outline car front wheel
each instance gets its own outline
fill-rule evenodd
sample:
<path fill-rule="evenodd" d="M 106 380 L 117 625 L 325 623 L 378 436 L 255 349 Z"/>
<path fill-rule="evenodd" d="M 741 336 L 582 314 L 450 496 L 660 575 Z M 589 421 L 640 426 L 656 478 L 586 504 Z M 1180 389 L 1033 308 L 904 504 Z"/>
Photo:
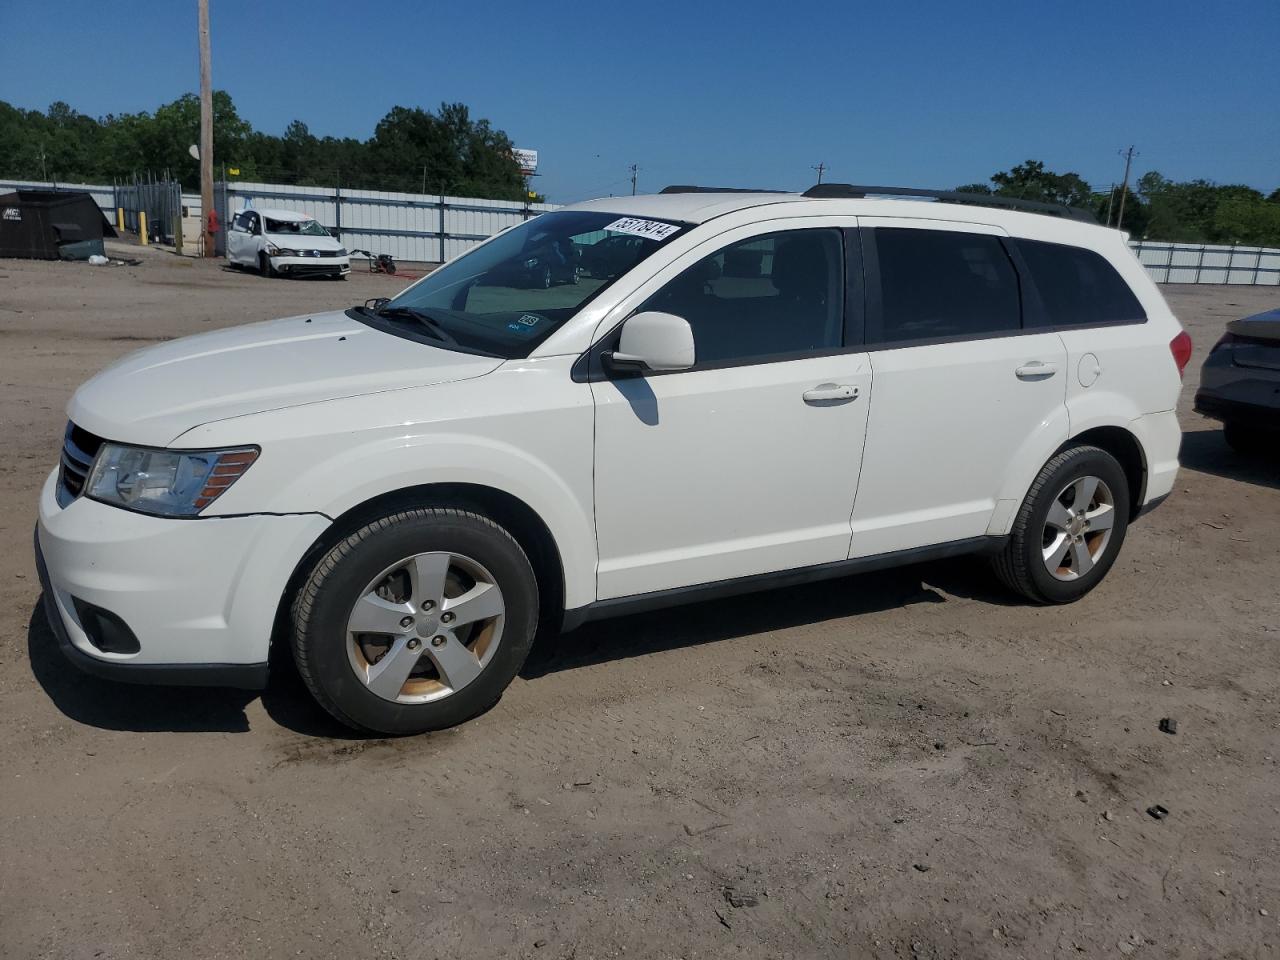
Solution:
<path fill-rule="evenodd" d="M 1004 550 L 995 558 L 994 567 L 1001 580 L 1011 589 L 1036 603 L 1059 604 L 1075 601 L 1098 585 L 1114 562 L 1124 541 L 1130 514 L 1129 486 L 1123 468 L 1112 455 L 1098 447 L 1083 445 L 1060 452 L 1044 466 L 1031 487 L 1019 511 Z"/>
<path fill-rule="evenodd" d="M 367 524 L 338 543 L 319 560 L 295 600 L 293 650 L 299 671 L 316 700 L 339 721 L 361 731 L 395 735 L 418 733 L 459 724 L 492 706 L 520 669 L 530 649 L 539 613 L 535 575 L 523 550 L 507 531 L 483 515 L 455 509 L 423 508 L 393 513 Z"/>
<path fill-rule="evenodd" d="M 264 253 L 259 253 L 259 272 L 261 276 L 270 278 L 275 275 L 271 265 L 269 257 Z"/>

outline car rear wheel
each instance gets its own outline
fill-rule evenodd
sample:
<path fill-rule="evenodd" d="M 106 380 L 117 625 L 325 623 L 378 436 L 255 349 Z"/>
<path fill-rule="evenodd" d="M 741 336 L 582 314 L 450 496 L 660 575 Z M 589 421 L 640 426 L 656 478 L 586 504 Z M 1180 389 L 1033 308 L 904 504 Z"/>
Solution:
<path fill-rule="evenodd" d="M 459 724 L 492 706 L 522 666 L 532 641 L 539 613 L 535 575 L 522 549 L 504 529 L 482 515 L 453 509 L 412 509 L 385 516 L 353 532 L 319 559 L 295 601 L 293 649 L 299 671 L 316 700 L 339 721 L 361 731 L 395 735 L 418 733 Z"/>
<path fill-rule="evenodd" d="M 1121 465 L 1112 455 L 1097 447 L 1083 445 L 1063 451 L 1046 464 L 1031 487 L 1019 511 L 1004 550 L 995 559 L 994 566 L 999 578 L 1011 589 L 1036 603 L 1057 604 L 1073 602 L 1098 585 L 1114 562 L 1126 535 L 1130 509 L 1128 481 Z"/>
<path fill-rule="evenodd" d="M 1280 431 L 1270 431 L 1266 429 L 1236 422 L 1226 422 L 1223 427 L 1224 438 L 1228 445 L 1238 453 L 1249 456 L 1274 455 L 1280 454 Z"/>

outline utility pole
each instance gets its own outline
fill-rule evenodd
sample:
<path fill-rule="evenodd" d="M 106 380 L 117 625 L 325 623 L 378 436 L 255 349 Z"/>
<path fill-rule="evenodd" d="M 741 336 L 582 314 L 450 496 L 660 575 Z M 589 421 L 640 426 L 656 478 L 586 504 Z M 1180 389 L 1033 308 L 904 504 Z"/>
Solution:
<path fill-rule="evenodd" d="M 1112 207 L 1116 191 L 1114 182 L 1112 182 L 1109 189 L 1105 220 L 1105 225 L 1109 227 L 1111 222 Z"/>
<path fill-rule="evenodd" d="M 1119 155 L 1125 157 L 1125 167 L 1123 180 L 1121 189 L 1116 228 L 1122 229 L 1123 218 L 1127 191 L 1127 185 L 1129 178 L 1132 159 L 1136 154 L 1133 146 L 1131 145 L 1125 150 L 1119 151 Z"/>
<path fill-rule="evenodd" d="M 631 195 L 636 195 L 637 191 L 637 186 L 638 172 L 639 168 L 637 164 L 634 163 L 629 166 L 631 186 Z"/>
<path fill-rule="evenodd" d="M 824 162 L 819 162 L 816 166 L 810 167 L 817 172 L 817 183 L 821 184 L 823 180 L 823 176 L 826 169 L 826 166 Z"/>
<path fill-rule="evenodd" d="M 208 0 L 198 0 L 198 17 L 200 72 L 200 133 L 199 152 L 203 253 L 205 257 L 214 257 L 215 239 L 209 229 L 210 215 L 213 209 L 213 121 L 211 79 L 211 57 Z"/>

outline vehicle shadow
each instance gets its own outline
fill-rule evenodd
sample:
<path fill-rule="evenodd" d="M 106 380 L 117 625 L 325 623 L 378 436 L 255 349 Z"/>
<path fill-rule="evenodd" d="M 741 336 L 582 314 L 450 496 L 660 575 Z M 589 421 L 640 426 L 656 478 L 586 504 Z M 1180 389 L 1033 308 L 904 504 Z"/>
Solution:
<path fill-rule="evenodd" d="M 945 597 L 921 583 L 921 573 L 934 564 L 888 570 L 784 588 L 762 591 L 589 623 L 569 634 L 540 636 L 519 676 L 534 679 L 567 670 L 749 635 L 885 610 L 917 603 L 944 603 Z"/>
<path fill-rule="evenodd" d="M 101 729 L 130 732 L 247 732 L 250 728 L 246 707 L 259 697 L 269 718 L 280 726 L 305 736 L 337 740 L 364 738 L 360 734 L 338 723 L 313 700 L 298 674 L 286 646 L 273 644 L 268 689 L 259 691 L 213 688 L 140 685 L 106 680 L 83 673 L 65 659 L 49 624 L 41 597 L 30 615 L 28 630 L 28 655 L 34 677 L 57 708 L 71 720 Z"/>
<path fill-rule="evenodd" d="M 1179 457 L 1181 465 L 1188 469 L 1230 479 L 1280 490 L 1280 449 L 1271 456 L 1239 454 L 1227 445 L 1220 428 L 1184 432 Z"/>
<path fill-rule="evenodd" d="M 43 601 L 40 597 L 30 617 L 28 628 L 28 653 L 33 675 L 54 704 L 69 719 L 105 730 L 136 732 L 246 732 L 250 728 L 244 707 L 259 695 L 250 691 L 186 687 L 145 686 L 113 682 L 83 673 L 66 660 L 47 620 Z"/>

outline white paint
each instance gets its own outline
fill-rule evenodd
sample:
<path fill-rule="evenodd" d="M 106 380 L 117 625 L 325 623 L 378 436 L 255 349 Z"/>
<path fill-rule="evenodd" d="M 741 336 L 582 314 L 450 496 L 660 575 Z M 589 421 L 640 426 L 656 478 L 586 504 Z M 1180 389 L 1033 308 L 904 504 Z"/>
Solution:
<path fill-rule="evenodd" d="M 76 595 L 122 615 L 143 643 L 135 662 L 256 662 L 265 659 L 272 621 L 288 576 L 331 520 L 377 496 L 422 484 L 471 484 L 501 491 L 523 502 L 545 523 L 560 554 L 566 606 L 1006 532 L 1035 475 L 1065 440 L 1101 425 L 1128 430 L 1144 450 L 1148 501 L 1172 488 L 1180 433 L 1173 412 L 1180 385 L 1167 344 L 1181 328 L 1118 232 L 1049 217 L 915 201 L 806 199 L 795 195 L 669 195 L 596 201 L 581 206 L 652 225 L 670 219 L 696 224 L 602 293 L 524 359 L 502 361 L 393 338 L 335 312 L 240 327 L 152 347 L 120 361 L 84 385 L 69 404 L 70 416 L 86 430 L 119 442 L 198 449 L 258 444 L 260 459 L 196 521 L 146 517 L 81 499 L 59 510 L 52 476 L 40 497 L 39 528 L 60 612 L 74 641 L 91 656 L 67 598 Z M 573 376 L 581 355 L 690 264 L 739 239 L 798 227 L 854 227 L 861 223 L 996 233 L 1078 245 L 1098 251 L 1119 269 L 1149 313 L 1147 323 L 848 353 L 591 382 Z M 1086 357 L 1096 357 L 1101 372 L 1086 390 L 1078 373 Z M 1047 376 L 1016 375 L 1036 363 Z M 831 401 L 805 402 L 816 388 Z"/>

